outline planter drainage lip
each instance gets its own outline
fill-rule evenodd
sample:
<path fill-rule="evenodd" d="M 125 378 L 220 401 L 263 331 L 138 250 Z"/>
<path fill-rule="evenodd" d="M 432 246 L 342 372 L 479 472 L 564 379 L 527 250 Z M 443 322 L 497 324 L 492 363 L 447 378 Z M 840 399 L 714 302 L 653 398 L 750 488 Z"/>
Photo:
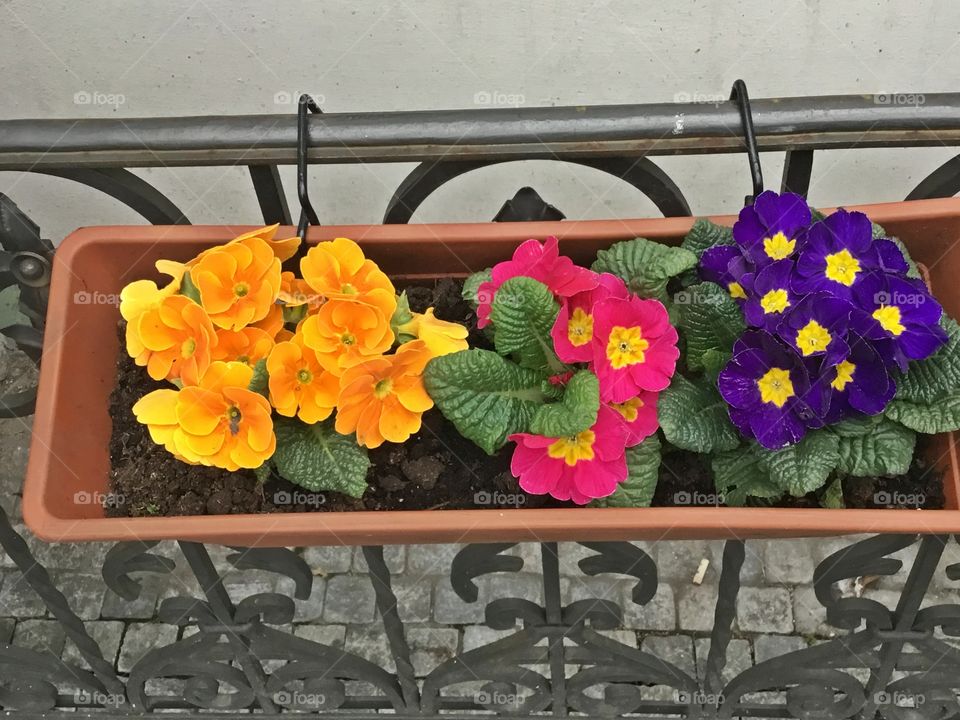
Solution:
<path fill-rule="evenodd" d="M 104 518 L 102 501 L 108 491 L 110 421 L 107 400 L 115 382 L 118 313 L 116 298 L 124 284 L 138 278 L 156 277 L 152 262 L 161 257 L 186 260 L 206 246 L 229 239 L 252 226 L 109 226 L 78 229 L 62 242 L 55 256 L 33 434 L 23 494 L 23 516 L 29 529 L 47 542 L 182 540 L 244 546 L 367 545 L 423 543 L 703 539 L 826 536 L 867 533 L 960 533 L 960 464 L 954 432 L 935 437 L 929 458 L 944 474 L 945 510 L 740 508 L 708 507 L 497 509 L 412 511 L 407 510 L 115 518 Z M 309 228 L 309 243 L 345 236 L 357 240 L 390 276 L 412 279 L 446 275 L 463 276 L 509 257 L 516 244 L 530 237 L 558 236 L 563 253 L 588 264 L 598 250 L 620 240 L 640 236 L 675 243 L 691 228 L 694 218 L 675 218 L 509 223 L 322 226 Z M 960 318 L 960 247 L 960 198 L 854 206 L 905 242 L 916 260 L 928 267 L 939 298 L 948 313 Z M 730 226 L 736 216 L 719 216 L 711 219 Z"/>

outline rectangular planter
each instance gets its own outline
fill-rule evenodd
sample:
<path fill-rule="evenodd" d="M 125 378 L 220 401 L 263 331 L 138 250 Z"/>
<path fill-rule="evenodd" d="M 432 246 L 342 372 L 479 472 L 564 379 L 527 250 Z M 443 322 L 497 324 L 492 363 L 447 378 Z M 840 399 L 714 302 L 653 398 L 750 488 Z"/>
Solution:
<path fill-rule="evenodd" d="M 684 507 L 621 509 L 513 509 L 316 513 L 175 517 L 105 518 L 100 504 L 88 500 L 108 491 L 110 420 L 107 401 L 115 381 L 117 296 L 126 282 L 155 275 L 152 263 L 159 258 L 187 260 L 201 250 L 250 229 L 238 226 L 117 226 L 79 229 L 64 240 L 55 257 L 33 438 L 23 498 L 24 519 L 33 532 L 45 541 L 140 540 L 180 539 L 252 546 L 461 542 L 781 537 L 867 533 L 960 533 L 960 471 L 954 434 L 938 436 L 930 459 L 944 472 L 946 510 L 803 509 Z M 598 250 L 636 235 L 676 244 L 691 228 L 692 218 L 537 223 L 325 226 L 309 230 L 310 243 L 343 236 L 355 239 L 394 278 L 429 278 L 441 275 L 462 276 L 508 258 L 518 243 L 531 237 L 559 236 L 563 253 L 588 266 Z M 914 258 L 929 268 L 933 286 L 948 313 L 960 318 L 960 249 L 960 198 L 860 206 L 871 218 L 905 241 Z M 713 220 L 730 225 L 736 218 L 726 215 Z"/>

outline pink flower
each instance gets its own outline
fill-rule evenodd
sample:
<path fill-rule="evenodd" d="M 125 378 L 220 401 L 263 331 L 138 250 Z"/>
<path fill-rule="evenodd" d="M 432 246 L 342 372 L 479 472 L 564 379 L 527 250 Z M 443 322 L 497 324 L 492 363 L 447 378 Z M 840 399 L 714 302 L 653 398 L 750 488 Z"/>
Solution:
<path fill-rule="evenodd" d="M 571 437 L 558 438 L 522 433 L 512 435 L 508 438 L 517 443 L 511 462 L 511 471 L 525 491 L 532 494 L 549 494 L 558 500 L 570 500 L 582 506 L 592 499 L 609 496 L 628 475 L 624 451 L 628 436 L 627 425 L 616 411 L 602 405 L 598 413 L 597 421 L 591 428 Z"/>
<path fill-rule="evenodd" d="M 593 316 L 593 369 L 600 381 L 600 397 L 605 402 L 622 403 L 638 395 L 641 390 L 660 391 L 668 386 L 679 356 L 677 331 L 670 323 L 666 309 L 659 301 L 632 296 L 627 300 L 612 298 L 595 305 Z"/>
<path fill-rule="evenodd" d="M 610 403 L 609 407 L 618 412 L 627 428 L 628 432 L 626 447 L 632 447 L 640 443 L 647 437 L 655 433 L 659 426 L 657 414 L 657 405 L 659 393 L 648 391 L 641 391 L 638 395 L 621 403 Z"/>
<path fill-rule="evenodd" d="M 568 297 L 596 287 L 598 283 L 598 275 L 589 269 L 575 265 L 571 259 L 565 256 L 560 256 L 557 237 L 550 236 L 542 244 L 533 238 L 524 242 L 515 250 L 512 260 L 499 263 L 492 269 L 492 280 L 481 284 L 478 289 L 478 327 L 483 328 L 490 322 L 489 317 L 494 296 L 499 287 L 510 278 L 521 276 L 530 277 L 546 285 L 556 297 Z"/>
<path fill-rule="evenodd" d="M 593 349 L 592 345 L 594 326 L 593 312 L 596 305 L 609 298 L 627 299 L 630 295 L 625 284 L 620 278 L 609 273 L 603 273 L 598 276 L 599 284 L 593 289 L 580 292 L 564 301 L 551 332 L 555 350 L 559 359 L 565 362 L 589 362 L 593 356 Z"/>

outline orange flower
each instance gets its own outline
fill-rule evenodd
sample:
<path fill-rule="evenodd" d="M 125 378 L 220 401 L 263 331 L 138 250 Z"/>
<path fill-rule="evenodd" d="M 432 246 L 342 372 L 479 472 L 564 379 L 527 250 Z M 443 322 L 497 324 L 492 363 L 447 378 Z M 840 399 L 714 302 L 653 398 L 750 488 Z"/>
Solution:
<path fill-rule="evenodd" d="M 122 289 L 120 297 L 120 313 L 127 322 L 131 322 L 148 310 L 155 308 L 166 298 L 179 292 L 182 280 L 183 272 L 174 271 L 169 273 L 173 278 L 164 288 L 158 288 L 156 282 L 149 280 L 138 280 L 130 283 Z"/>
<path fill-rule="evenodd" d="M 308 312 L 315 312 L 323 302 L 323 297 L 317 293 L 302 279 L 296 277 L 293 272 L 285 271 L 281 273 L 281 285 L 278 298 L 279 302 L 288 307 L 298 307 L 306 305 Z"/>
<path fill-rule="evenodd" d="M 341 378 L 335 427 L 340 434 L 356 433 L 358 443 L 369 448 L 379 447 L 384 441 L 402 443 L 421 428 L 421 414 L 433 406 L 433 402 L 425 390 L 421 376 L 424 366 L 432 358 L 424 342 L 419 340 L 402 345 L 394 355 L 369 359 L 346 370 Z"/>
<path fill-rule="evenodd" d="M 191 278 L 200 292 L 201 302 L 215 326 L 238 330 L 253 322 L 261 320 L 268 316 L 277 298 L 280 285 L 280 263 L 267 243 L 259 237 L 251 236 L 212 249 L 204 254 L 190 272 Z"/>
<path fill-rule="evenodd" d="M 232 471 L 242 468 L 257 468 L 273 455 L 276 445 L 270 406 L 262 395 L 247 389 L 253 374 L 253 368 L 239 362 L 213 362 L 196 385 L 176 390 L 166 389 L 157 390 L 141 398 L 132 409 L 139 422 L 148 426 L 152 439 L 177 456 L 191 463 L 220 467 Z"/>
<path fill-rule="evenodd" d="M 336 299 L 327 301 L 316 314 L 306 317 L 301 324 L 305 344 L 316 352 L 321 364 L 330 371 L 338 375 L 346 368 L 369 357 L 379 355 L 389 350 L 395 339 L 388 320 L 378 308 L 365 303 Z"/>
<path fill-rule="evenodd" d="M 263 319 L 249 325 L 248 327 L 255 327 L 263 330 L 269 335 L 279 341 L 278 335 L 284 329 L 283 305 L 274 303 L 269 310 L 267 315 Z"/>
<path fill-rule="evenodd" d="M 319 294 L 328 299 L 351 299 L 377 307 L 387 319 L 391 318 L 397 306 L 396 292 L 392 283 L 373 261 L 365 258 L 361 249 L 354 241 L 346 238 L 338 238 L 332 241 L 322 242 L 310 249 L 299 265 L 305 282 Z"/>
<path fill-rule="evenodd" d="M 274 345 L 274 340 L 265 330 L 250 326 L 237 331 L 222 329 L 216 330 L 217 342 L 212 352 L 212 359 L 222 361 L 238 361 L 251 366 L 255 365 L 259 360 L 264 359 L 269 355 Z"/>
<path fill-rule="evenodd" d="M 424 342 L 433 357 L 468 349 L 467 339 L 468 329 L 462 325 L 437 319 L 434 314 L 434 308 L 428 308 L 424 314 L 412 313 L 412 319 L 406 323 L 398 327 L 398 335 L 402 338 L 406 336 L 420 339 Z"/>
<path fill-rule="evenodd" d="M 211 348 L 215 346 L 217 341 L 213 326 L 204 309 L 183 295 L 173 295 L 163 299 L 157 306 L 142 313 L 134 320 L 128 322 L 126 329 L 126 346 L 128 354 L 135 359 L 137 365 L 146 366 L 150 376 L 155 380 L 180 378 L 185 385 L 196 384 L 200 375 L 206 371 L 211 361 Z"/>
<path fill-rule="evenodd" d="M 295 415 L 308 424 L 316 423 L 330 416 L 336 403 L 339 386 L 338 378 L 320 365 L 314 351 L 304 345 L 302 335 L 298 333 L 289 341 L 277 343 L 267 361 L 268 381 L 271 403 L 281 415 L 291 417 Z"/>
<path fill-rule="evenodd" d="M 280 224 L 275 224 L 260 228 L 241 235 L 222 245 L 208 248 L 186 263 L 167 260 L 158 260 L 155 265 L 159 271 L 177 278 L 181 277 L 189 269 L 195 266 L 206 255 L 228 245 L 241 242 L 256 237 L 267 243 L 278 260 L 283 262 L 293 256 L 301 243 L 301 239 L 295 236 L 287 239 L 273 240 Z"/>

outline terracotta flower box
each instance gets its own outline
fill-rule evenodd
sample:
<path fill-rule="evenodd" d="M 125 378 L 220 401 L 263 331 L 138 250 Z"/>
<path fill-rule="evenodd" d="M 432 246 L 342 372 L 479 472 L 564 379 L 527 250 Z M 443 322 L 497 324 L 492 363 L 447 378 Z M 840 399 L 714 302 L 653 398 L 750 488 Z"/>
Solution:
<path fill-rule="evenodd" d="M 117 306 L 115 300 L 123 286 L 134 279 L 153 276 L 153 262 L 159 258 L 186 260 L 210 245 L 228 240 L 248 228 L 224 226 L 120 226 L 84 228 L 71 234 L 58 249 L 55 259 L 33 437 L 23 500 L 24 520 L 35 534 L 46 541 L 143 540 L 178 539 L 255 546 L 461 542 L 781 537 L 877 532 L 896 533 L 950 533 L 960 531 L 960 471 L 954 434 L 936 436 L 929 460 L 943 472 L 946 506 L 941 510 L 697 507 L 500 509 L 306 513 L 107 518 L 100 503 L 77 503 L 76 497 L 95 497 L 108 491 L 110 419 L 107 400 L 115 382 Z M 320 227 L 309 230 L 308 243 L 344 236 L 355 239 L 386 273 L 397 279 L 427 279 L 445 275 L 462 277 L 509 257 L 517 244 L 530 237 L 558 236 L 563 253 L 588 266 L 598 250 L 637 235 L 671 244 L 679 242 L 693 224 L 690 218 L 574 222 Z M 933 286 L 947 313 L 960 317 L 960 252 L 953 249 L 960 240 L 960 199 L 870 205 L 857 208 L 904 241 L 914 259 L 928 268 Z M 735 217 L 712 217 L 715 222 L 731 225 Z"/>

